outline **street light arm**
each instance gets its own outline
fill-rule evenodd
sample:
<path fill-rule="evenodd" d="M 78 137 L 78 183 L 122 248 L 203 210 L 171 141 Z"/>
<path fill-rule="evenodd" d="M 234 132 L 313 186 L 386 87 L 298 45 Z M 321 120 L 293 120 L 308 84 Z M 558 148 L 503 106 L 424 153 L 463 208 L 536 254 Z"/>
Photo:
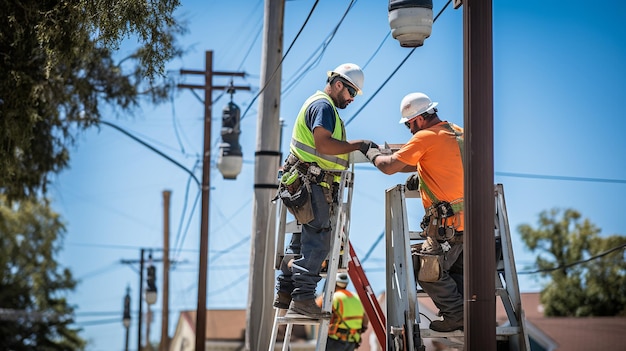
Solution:
<path fill-rule="evenodd" d="M 188 169 L 178 162 L 157 149 L 150 145 L 118 126 L 107 121 L 101 120 L 100 119 L 99 123 L 104 124 L 113 128 L 121 132 L 136 141 L 140 143 L 161 156 L 165 158 L 189 174 L 195 181 L 198 186 L 202 185 L 193 172 Z"/>

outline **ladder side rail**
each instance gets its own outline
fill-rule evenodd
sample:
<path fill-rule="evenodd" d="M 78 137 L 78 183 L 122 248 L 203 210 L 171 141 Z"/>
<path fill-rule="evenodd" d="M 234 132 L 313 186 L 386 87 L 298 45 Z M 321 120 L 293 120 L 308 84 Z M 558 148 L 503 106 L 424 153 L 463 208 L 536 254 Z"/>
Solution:
<path fill-rule="evenodd" d="M 506 287 L 512 300 L 513 305 L 519 310 L 521 309 L 521 301 L 519 291 L 519 284 L 518 284 L 516 268 L 514 264 L 514 255 L 510 238 L 510 233 L 502 184 L 496 185 L 497 207 L 498 219 L 500 223 L 501 233 L 505 233 L 501 237 L 503 259 L 505 263 L 510 263 L 505 272 Z M 510 293 L 514 291 L 514 295 Z"/>
<path fill-rule="evenodd" d="M 350 252 L 351 258 L 348 264 L 348 273 L 351 279 L 359 297 L 363 305 L 371 326 L 379 342 L 379 344 L 384 350 L 386 342 L 386 335 L 385 331 L 386 319 L 383 311 L 374 293 L 357 256 L 351 244 L 350 245 Z"/>
<path fill-rule="evenodd" d="M 325 351 L 326 349 L 327 338 L 328 334 L 328 330 L 330 321 L 329 319 L 325 319 L 320 322 L 318 332 L 316 351 Z M 289 350 L 285 350 L 283 351 L 287 351 Z"/>
<path fill-rule="evenodd" d="M 350 243 L 349 238 L 351 218 L 351 211 L 352 197 L 354 185 L 354 172 L 344 171 L 345 175 L 346 175 L 345 180 L 342 176 L 342 184 L 341 188 L 344 188 L 348 190 L 347 192 L 345 205 L 343 230 L 345 234 L 343 251 L 342 255 L 342 259 L 340 262 L 341 266 L 339 267 L 342 269 L 347 269 L 350 258 L 350 252 L 349 248 L 351 244 Z M 339 198 L 342 199 L 343 197 Z"/>
<path fill-rule="evenodd" d="M 289 351 L 290 340 L 292 331 L 293 329 L 293 323 L 287 323 L 286 326 L 285 335 L 284 337 L 282 351 Z"/>
<path fill-rule="evenodd" d="M 391 277 L 387 282 L 387 324 L 390 336 L 390 330 L 399 327 L 404 329 L 403 342 L 406 350 L 422 349 L 422 345 L 414 345 L 414 342 L 421 342 L 419 326 L 419 314 L 417 302 L 417 294 L 410 249 L 408 223 L 405 198 L 405 186 L 401 184 L 387 190 L 386 195 L 386 242 L 387 252 L 392 251 L 393 255 L 387 255 L 386 261 L 387 277 Z M 399 339 L 395 339 L 392 344 L 394 348 Z"/>
<path fill-rule="evenodd" d="M 525 325 L 525 320 L 522 306 L 520 293 L 511 240 L 508 218 L 504 196 L 503 184 L 496 184 L 496 192 L 497 202 L 496 206 L 498 217 L 501 239 L 503 260 L 506 268 L 504 274 L 506 281 L 506 289 L 516 312 L 516 320 L 520 329 L 515 345 L 519 350 L 530 351 L 530 344 Z"/>
<path fill-rule="evenodd" d="M 505 262 L 505 257 L 503 252 L 502 229 L 502 224 L 499 220 L 504 216 L 500 215 L 502 209 L 500 206 L 500 200 L 497 187 L 496 185 L 494 196 L 494 202 L 495 214 L 494 218 L 495 238 L 496 269 L 494 273 L 495 282 L 496 296 L 499 297 L 504 308 L 511 327 L 518 327 L 519 325 L 516 312 L 517 308 L 515 307 L 509 291 L 503 282 L 506 282 L 506 273 L 508 265 Z M 500 327 L 497 328 L 497 334 L 499 331 Z"/>
<path fill-rule="evenodd" d="M 275 350 L 276 340 L 278 333 L 279 323 L 277 323 L 278 318 L 280 313 L 280 309 L 275 309 L 274 324 L 273 322 L 272 332 L 270 340 L 269 350 Z"/>
<path fill-rule="evenodd" d="M 329 256 L 322 306 L 322 310 L 328 312 L 332 313 L 333 299 L 336 281 L 336 276 L 338 271 L 341 252 L 341 248 L 343 241 L 347 244 L 349 232 L 345 230 L 345 222 L 347 222 L 347 214 L 349 214 L 350 203 L 344 203 L 344 191 L 351 173 L 347 171 L 343 171 L 341 176 L 340 185 L 338 191 L 338 200 L 334 210 L 335 211 L 331 218 L 331 224 L 332 230 Z M 319 326 L 316 350 L 321 351 L 325 350 L 330 320 L 326 319 L 320 321 Z M 352 189 L 348 187 L 349 194 Z"/>
<path fill-rule="evenodd" d="M 279 224 L 277 230 L 276 240 L 275 261 L 275 269 L 280 269 L 280 266 L 285 253 L 285 242 L 286 226 L 287 208 L 282 203 L 279 199 L 278 207 L 279 219 Z"/>

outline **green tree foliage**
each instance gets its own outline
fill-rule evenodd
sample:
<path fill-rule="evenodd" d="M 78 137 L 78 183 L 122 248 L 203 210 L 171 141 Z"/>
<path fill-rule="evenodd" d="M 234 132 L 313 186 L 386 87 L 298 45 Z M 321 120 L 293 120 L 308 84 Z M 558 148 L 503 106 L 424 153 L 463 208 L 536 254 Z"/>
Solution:
<path fill-rule="evenodd" d="M 146 1 L 124 0 L 110 1 L 94 0 L 58 1 L 50 0 L 0 0 L 2 11 L 0 18 L 0 192 L 12 199 L 19 199 L 46 190 L 47 176 L 66 168 L 69 162 L 69 147 L 73 145 L 79 132 L 100 121 L 103 105 L 111 107 L 118 113 L 130 114 L 137 105 L 141 96 L 150 97 L 155 104 L 166 98 L 168 86 L 163 74 L 165 62 L 181 54 L 175 43 L 176 35 L 184 33 L 184 27 L 173 19 L 173 12 L 179 5 L 179 0 L 160 0 Z M 115 63 L 114 54 L 122 43 L 137 38 L 137 52 Z"/>
<path fill-rule="evenodd" d="M 65 228 L 58 215 L 50 209 L 46 203 L 32 200 L 18 201 L 8 204 L 5 196 L 0 195 L 0 310 L 0 344 L 3 350 L 26 351 L 83 350 L 86 342 L 78 336 L 79 330 L 71 327 L 73 323 L 73 308 L 66 301 L 65 294 L 73 290 L 76 284 L 70 271 L 59 266 L 55 258 L 60 248 Z"/>
<path fill-rule="evenodd" d="M 626 237 L 617 235 L 605 237 L 599 236 L 600 230 L 587 219 L 581 220 L 580 213 L 572 209 L 563 210 L 553 209 L 549 211 L 543 211 L 539 216 L 538 227 L 534 228 L 524 223 L 517 228 L 529 250 L 538 252 L 536 263 L 543 277 L 549 276 L 550 280 L 541 293 L 540 298 L 547 316 L 605 316 L 626 315 L 626 266 L 623 249 L 626 244 Z"/>

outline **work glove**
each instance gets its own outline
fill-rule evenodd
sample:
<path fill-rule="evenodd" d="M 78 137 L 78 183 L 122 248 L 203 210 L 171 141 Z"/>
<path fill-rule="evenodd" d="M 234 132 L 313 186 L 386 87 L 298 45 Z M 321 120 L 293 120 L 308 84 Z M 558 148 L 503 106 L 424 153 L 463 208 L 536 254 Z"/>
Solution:
<path fill-rule="evenodd" d="M 413 173 L 407 178 L 406 183 L 406 189 L 410 191 L 419 189 L 419 178 L 417 174 L 418 173 Z"/>
<path fill-rule="evenodd" d="M 372 141 L 368 140 L 363 140 L 361 143 L 359 150 L 364 154 L 369 161 L 373 163 L 375 158 L 379 155 L 381 154 L 381 152 L 378 145 Z"/>
<path fill-rule="evenodd" d="M 362 140 L 360 145 L 359 150 L 366 156 L 369 149 L 374 148 L 378 149 L 379 147 L 377 144 L 370 140 Z"/>
<path fill-rule="evenodd" d="M 376 147 L 371 147 L 365 154 L 366 158 L 371 162 L 374 163 L 375 158 L 379 156 L 381 153 L 380 149 L 379 149 Z"/>

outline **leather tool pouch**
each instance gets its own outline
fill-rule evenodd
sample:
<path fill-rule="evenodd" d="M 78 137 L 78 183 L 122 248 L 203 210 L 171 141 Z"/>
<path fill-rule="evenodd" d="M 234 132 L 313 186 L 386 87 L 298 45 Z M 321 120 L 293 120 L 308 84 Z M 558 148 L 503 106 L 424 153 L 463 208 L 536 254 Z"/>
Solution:
<path fill-rule="evenodd" d="M 296 218 L 299 223 L 306 224 L 313 220 L 314 218 L 311 199 L 310 187 L 307 180 L 300 177 L 295 181 L 287 186 L 282 181 L 279 187 L 279 191 L 278 196 L 287 208 Z M 294 184 L 298 184 L 297 188 Z"/>
<path fill-rule="evenodd" d="M 441 272 L 442 268 L 441 264 L 443 257 L 442 255 L 436 255 L 424 254 L 422 251 L 422 243 L 411 245 L 411 254 L 414 272 L 414 276 L 417 281 L 431 282 L 438 281 L 441 276 Z"/>
<path fill-rule="evenodd" d="M 441 276 L 441 261 L 444 257 L 441 255 L 431 255 L 421 254 L 417 257 L 419 258 L 419 263 L 418 280 L 426 282 L 433 282 L 438 281 Z"/>

